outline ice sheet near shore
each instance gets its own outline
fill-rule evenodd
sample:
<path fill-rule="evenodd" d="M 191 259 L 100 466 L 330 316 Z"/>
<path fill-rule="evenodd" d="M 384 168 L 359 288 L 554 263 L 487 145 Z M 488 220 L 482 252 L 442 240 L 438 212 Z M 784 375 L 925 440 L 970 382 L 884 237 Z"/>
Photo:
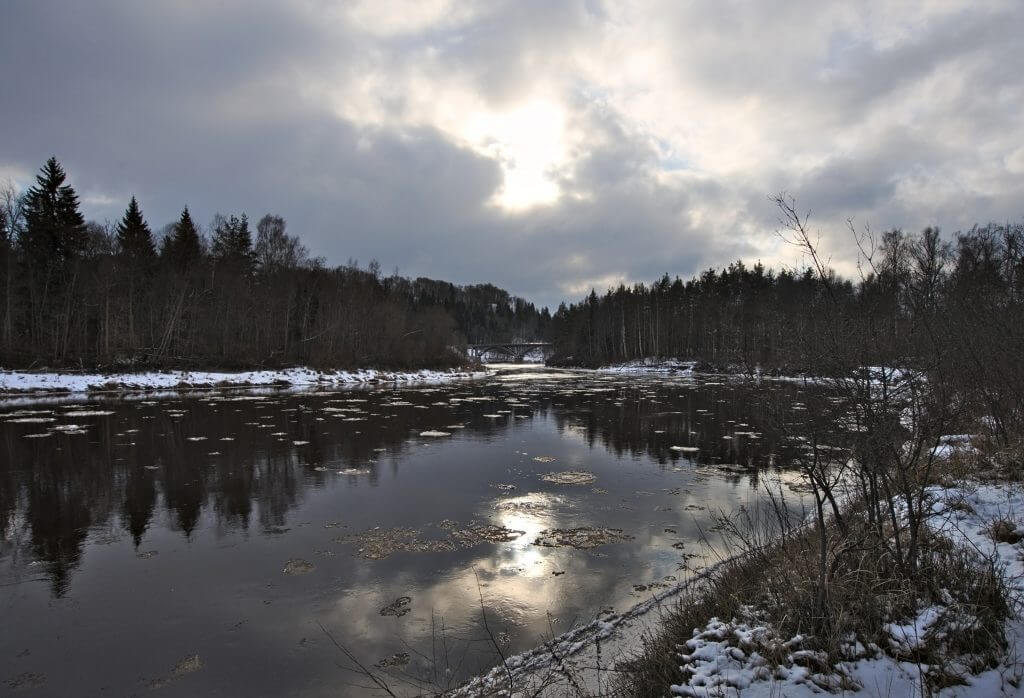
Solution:
<path fill-rule="evenodd" d="M 436 382 L 454 379 L 481 377 L 487 373 L 459 370 L 437 371 L 394 372 L 366 369 L 355 371 L 319 371 L 307 368 L 290 368 L 278 370 L 232 372 L 200 371 L 179 371 L 124 373 L 80 373 L 0 371 L 0 394 L 45 392 L 64 393 L 83 393 L 110 390 L 149 390 L 214 387 L 223 386 L 284 386 L 349 385 L 375 383 Z"/>

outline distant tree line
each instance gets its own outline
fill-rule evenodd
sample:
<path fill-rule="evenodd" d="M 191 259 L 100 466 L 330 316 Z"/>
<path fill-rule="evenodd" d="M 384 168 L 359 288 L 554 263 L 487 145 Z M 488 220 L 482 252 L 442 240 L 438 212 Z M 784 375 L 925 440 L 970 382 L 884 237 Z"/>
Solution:
<path fill-rule="evenodd" d="M 566 306 L 564 302 L 553 316 L 552 333 L 557 349 L 556 361 L 585 366 L 594 366 L 656 357 L 676 357 L 722 364 L 747 362 L 772 366 L 797 355 L 806 336 L 812 336 L 818 319 L 811 303 L 822 290 L 811 272 L 773 272 L 759 263 L 750 268 L 740 260 L 721 270 L 710 269 L 688 281 L 666 275 L 652 284 L 621 285 L 600 296 L 594 291 L 580 302 Z M 852 297 L 854 285 L 842 281 L 839 292 Z"/>
<path fill-rule="evenodd" d="M 852 231 L 861 249 L 861 277 L 855 282 L 838 276 L 815 256 L 815 264 L 805 270 L 773 272 L 759 263 L 750 267 L 739 261 L 721 270 L 710 269 L 688 281 L 665 276 L 651 285 L 620 286 L 599 296 L 594 292 L 576 304 L 560 306 L 551 318 L 550 335 L 557 348 L 553 363 L 592 366 L 656 357 L 678 357 L 708 363 L 711 367 L 836 377 L 856 366 L 886 366 L 923 371 L 960 398 L 968 395 L 980 414 L 987 414 L 1004 440 L 1024 431 L 1024 250 L 1024 223 L 987 224 L 945 238 L 935 227 L 914 235 L 893 229 L 878 236 Z"/>
<path fill-rule="evenodd" d="M 750 268 L 740 260 L 721 270 L 710 269 L 687 281 L 666 275 L 650 285 L 619 286 L 600 296 L 595 291 L 578 303 L 559 306 L 549 329 L 561 362 L 592 366 L 656 357 L 675 357 L 705 361 L 713 364 L 803 370 L 827 354 L 824 339 L 838 303 L 850 331 L 864 329 L 869 336 L 848 338 L 854 342 L 872 341 L 879 362 L 894 351 L 919 351 L 912 344 L 924 332 L 945 332 L 958 336 L 965 352 L 985 338 L 986 352 L 995 344 L 1020 342 L 1024 335 L 1020 321 L 1024 310 L 1024 224 L 987 224 L 944 240 L 933 227 L 916 236 L 895 229 L 882 235 L 864 260 L 865 275 L 855 283 L 825 268 L 823 277 L 814 269 L 773 271 L 758 263 Z"/>
<path fill-rule="evenodd" d="M 492 285 L 460 286 L 435 280 L 382 276 L 376 261 L 362 269 L 354 262 L 332 268 L 312 256 L 279 215 L 264 215 L 253 229 L 246 215 L 217 215 L 205 234 L 186 206 L 177 220 L 155 235 L 134 196 L 116 226 L 85 221 L 77 197 L 56 157 L 42 167 L 33 187 L 21 193 L 10 182 L 0 190 L 0 362 L 7 367 L 52 366 L 215 366 L 224 368 L 302 364 L 329 367 L 375 366 L 401 368 L 452 365 L 464 360 L 461 350 L 466 341 L 506 340 L 545 332 L 550 315 Z"/>

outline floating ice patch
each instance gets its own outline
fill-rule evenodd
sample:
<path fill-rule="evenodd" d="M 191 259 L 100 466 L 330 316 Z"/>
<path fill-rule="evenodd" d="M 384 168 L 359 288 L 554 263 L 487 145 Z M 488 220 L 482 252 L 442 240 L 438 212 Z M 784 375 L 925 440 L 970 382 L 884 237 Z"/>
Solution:
<path fill-rule="evenodd" d="M 424 437 L 446 437 L 452 435 L 448 432 L 440 431 L 427 430 L 427 431 L 420 432 L 419 436 Z"/>
<path fill-rule="evenodd" d="M 593 473 L 586 471 L 562 471 L 547 473 L 541 476 L 541 479 L 551 483 L 565 485 L 586 485 L 591 484 L 596 481 L 596 477 Z"/>
<path fill-rule="evenodd" d="M 510 542 L 524 535 L 525 531 L 512 529 L 502 526 L 490 524 L 472 524 L 463 528 L 455 528 L 450 535 L 463 547 L 471 547 L 483 543 L 495 543 Z"/>
<path fill-rule="evenodd" d="M 686 453 L 695 453 L 700 451 L 699 447 L 679 446 L 671 446 L 669 450 Z"/>
<path fill-rule="evenodd" d="M 302 559 L 295 558 L 288 561 L 282 571 L 284 574 L 295 575 L 307 574 L 315 569 L 314 565 Z"/>
<path fill-rule="evenodd" d="M 535 545 L 546 547 L 571 547 L 579 549 L 587 549 L 606 544 L 625 542 L 633 539 L 633 536 L 626 534 L 620 529 L 593 527 L 580 527 L 571 529 L 554 529 L 541 531 L 534 541 Z"/>
<path fill-rule="evenodd" d="M 365 559 L 376 560 L 384 558 L 395 552 L 448 552 L 473 547 L 485 543 L 499 543 L 512 541 L 522 536 L 526 532 L 492 524 L 475 522 L 464 526 L 445 520 L 440 527 L 448 531 L 448 537 L 439 539 L 420 539 L 420 531 L 404 528 L 382 529 L 378 528 L 334 539 L 336 543 L 360 545 L 355 554 Z"/>
<path fill-rule="evenodd" d="M 411 597 L 406 596 L 402 596 L 386 606 L 379 610 L 379 614 L 383 616 L 388 616 L 399 617 L 403 616 L 411 610 Z"/>
<path fill-rule="evenodd" d="M 399 667 L 407 665 L 410 660 L 410 654 L 405 652 L 399 652 L 382 659 L 373 665 L 377 668 L 383 669 L 391 667 Z"/>
<path fill-rule="evenodd" d="M 85 433 L 86 429 L 84 426 L 75 424 L 68 424 L 66 425 L 58 425 L 51 427 L 52 431 L 74 434 Z"/>
<path fill-rule="evenodd" d="M 432 552 L 453 551 L 456 547 L 453 541 L 445 539 L 437 540 L 422 540 L 418 538 L 419 532 L 413 529 L 401 528 L 383 529 L 375 528 L 364 532 L 335 538 L 334 542 L 342 544 L 352 544 L 360 546 L 356 551 L 357 556 L 370 560 L 380 560 L 398 551 L 413 552 Z"/>

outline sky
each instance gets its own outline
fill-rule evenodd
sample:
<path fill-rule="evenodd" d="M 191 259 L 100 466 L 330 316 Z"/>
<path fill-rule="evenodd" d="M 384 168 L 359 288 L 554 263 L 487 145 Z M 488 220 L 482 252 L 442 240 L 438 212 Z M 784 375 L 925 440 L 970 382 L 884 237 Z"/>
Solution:
<path fill-rule="evenodd" d="M 778 214 L 768 197 L 786 190 L 809 217 L 825 257 L 847 276 L 858 273 L 851 230 L 918 230 L 935 224 L 948 234 L 986 221 L 1020 221 L 1024 213 L 1024 3 L 1019 0 L 756 1 L 728 0 L 195 0 L 5 0 L 0 11 L 0 177 L 24 188 L 51 154 L 63 162 L 88 219 L 117 221 L 133 194 L 155 230 L 176 219 L 185 204 L 202 224 L 218 213 L 280 214 L 313 253 L 332 265 L 377 259 L 384 270 L 467 283 L 490 282 L 549 307 L 620 283 L 649 282 L 666 273 L 685 277 L 738 260 L 799 268 L 806 260 L 777 236 Z"/>

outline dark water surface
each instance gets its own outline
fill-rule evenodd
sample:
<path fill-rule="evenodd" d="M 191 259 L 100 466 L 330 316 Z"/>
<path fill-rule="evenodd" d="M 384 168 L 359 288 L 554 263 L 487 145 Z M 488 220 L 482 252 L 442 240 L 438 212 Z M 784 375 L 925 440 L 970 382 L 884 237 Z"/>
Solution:
<path fill-rule="evenodd" d="M 437 386 L 356 391 L 235 393 L 53 404 L 7 404 L 0 413 L 0 695 L 16 689 L 27 695 L 302 696 L 367 695 L 366 683 L 322 630 L 320 624 L 367 666 L 382 664 L 394 687 L 415 694 L 417 681 L 444 686 L 494 665 L 495 654 L 480 622 L 482 595 L 491 629 L 507 653 L 521 651 L 611 608 L 622 611 L 701 565 L 700 531 L 711 528 L 710 512 L 749 504 L 760 496 L 756 470 L 779 456 L 769 425 L 800 406 L 801 394 L 792 386 L 757 387 L 682 376 L 638 377 L 532 369 L 477 381 Z"/>

